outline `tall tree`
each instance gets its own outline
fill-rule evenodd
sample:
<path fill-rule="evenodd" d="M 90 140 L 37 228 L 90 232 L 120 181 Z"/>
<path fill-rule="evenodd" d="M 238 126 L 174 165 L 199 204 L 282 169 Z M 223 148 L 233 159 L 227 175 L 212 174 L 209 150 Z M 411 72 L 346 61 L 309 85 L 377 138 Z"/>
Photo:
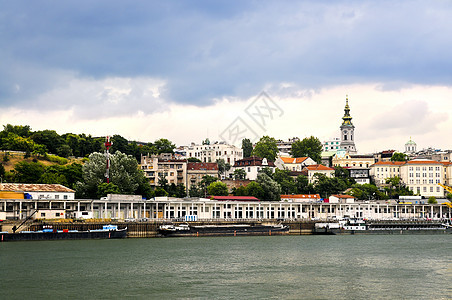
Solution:
<path fill-rule="evenodd" d="M 267 136 L 263 136 L 256 145 L 252 152 L 252 155 L 257 156 L 263 158 L 267 158 L 268 160 L 275 161 L 278 151 L 276 140 L 274 138 Z"/>
<path fill-rule="evenodd" d="M 167 139 L 162 138 L 157 140 L 154 143 L 154 147 L 155 147 L 158 154 L 165 153 L 173 153 L 174 151 L 175 146 L 172 142 Z"/>
<path fill-rule="evenodd" d="M 21 161 L 16 164 L 13 171 L 14 177 L 14 181 L 20 183 L 39 183 L 41 178 L 45 171 L 45 167 L 42 163 L 36 162 L 31 162 Z"/>
<path fill-rule="evenodd" d="M 408 160 L 408 156 L 407 155 L 403 153 L 396 152 L 392 154 L 391 161 L 398 161 L 403 162 Z"/>
<path fill-rule="evenodd" d="M 303 140 L 294 142 L 292 145 L 291 154 L 294 157 L 309 157 L 311 158 L 318 163 L 322 162 L 321 161 L 322 144 L 319 139 L 313 136 L 312 136 L 308 138 L 304 138 Z"/>
<path fill-rule="evenodd" d="M 218 166 L 218 170 L 219 174 L 224 174 L 231 169 L 231 165 L 230 164 L 225 162 L 224 159 L 217 159 L 216 162 Z"/>
<path fill-rule="evenodd" d="M 118 151 L 111 155 L 110 178 L 110 182 L 117 185 L 121 194 L 133 194 L 140 189 L 140 184 L 146 183 L 143 172 L 138 167 L 136 159 L 130 155 L 126 155 Z M 106 162 L 106 158 L 104 154 L 95 152 L 89 156 L 89 160 L 83 167 L 83 182 L 77 182 L 76 189 L 79 196 L 92 198 L 97 197 L 98 187 L 100 184 L 105 182 Z"/>
<path fill-rule="evenodd" d="M 267 174 L 263 173 L 259 173 L 257 177 L 257 183 L 262 187 L 264 194 L 263 192 L 262 200 L 269 201 L 279 201 L 280 199 L 281 189 L 280 185 L 269 176 Z"/>
<path fill-rule="evenodd" d="M 251 139 L 245 138 L 242 140 L 242 144 L 243 156 L 244 158 L 252 156 L 251 155 L 253 150 L 253 146 L 250 140 Z"/>
<path fill-rule="evenodd" d="M 210 184 L 209 185 L 207 188 L 208 194 L 212 196 L 225 196 L 229 195 L 228 189 L 226 184 L 222 182 L 218 181 Z"/>

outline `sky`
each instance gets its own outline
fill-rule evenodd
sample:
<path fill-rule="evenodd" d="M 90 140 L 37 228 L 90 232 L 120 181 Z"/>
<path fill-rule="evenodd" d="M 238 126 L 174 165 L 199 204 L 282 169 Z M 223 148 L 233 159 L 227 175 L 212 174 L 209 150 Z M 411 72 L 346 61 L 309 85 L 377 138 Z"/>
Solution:
<path fill-rule="evenodd" d="M 239 145 L 243 136 L 255 141 L 265 134 L 280 139 L 315 136 L 324 141 L 338 136 L 347 96 L 355 129 L 355 143 L 360 154 L 391 149 L 402 151 L 407 140 L 413 139 L 419 148 L 452 149 L 450 134 L 452 125 L 452 1 L 119 1 L 115 0 L 79 1 L 14 1 L 0 0 L 0 125 L 30 125 L 33 131 L 51 129 L 61 133 L 83 133 L 99 136 L 119 134 L 130 140 L 149 142 L 166 137 L 177 145 L 197 143 L 208 137 L 211 141 L 222 140 Z"/>

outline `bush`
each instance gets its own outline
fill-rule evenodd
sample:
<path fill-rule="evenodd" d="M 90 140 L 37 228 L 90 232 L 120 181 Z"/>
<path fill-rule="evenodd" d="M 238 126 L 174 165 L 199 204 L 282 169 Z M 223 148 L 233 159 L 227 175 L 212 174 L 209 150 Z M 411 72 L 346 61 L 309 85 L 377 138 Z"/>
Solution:
<path fill-rule="evenodd" d="M 54 162 L 59 164 L 60 165 L 64 165 L 68 163 L 68 159 L 54 155 L 47 155 L 47 157 L 46 157 L 48 161 Z"/>
<path fill-rule="evenodd" d="M 428 203 L 431 204 L 436 204 L 438 203 L 436 199 L 436 197 L 432 196 L 431 195 L 428 199 Z"/>

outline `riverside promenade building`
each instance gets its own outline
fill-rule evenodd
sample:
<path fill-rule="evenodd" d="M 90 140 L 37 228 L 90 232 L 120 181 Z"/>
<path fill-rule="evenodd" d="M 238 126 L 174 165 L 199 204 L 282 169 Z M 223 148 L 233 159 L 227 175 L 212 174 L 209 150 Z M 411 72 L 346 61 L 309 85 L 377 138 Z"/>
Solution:
<path fill-rule="evenodd" d="M 31 199 L 0 199 L 0 213 L 7 219 L 17 220 L 29 217 L 37 210 L 54 211 L 64 215 L 67 219 L 82 215 L 86 212 L 95 219 L 138 220 L 144 218 L 148 220 L 182 220 L 187 216 L 197 216 L 197 220 L 238 220 L 242 219 L 257 220 L 275 220 L 279 219 L 292 220 L 324 220 L 348 217 L 359 217 L 371 219 L 388 219 L 401 218 L 405 219 L 426 218 L 431 219 L 452 218 L 452 210 L 445 205 L 439 204 L 428 204 L 426 200 L 417 201 L 410 204 L 399 204 L 394 201 L 360 202 L 341 202 L 335 203 L 319 202 L 317 198 L 310 202 L 300 202 L 287 199 L 280 201 L 246 201 L 214 200 L 205 198 L 185 199 L 162 197 L 157 197 L 150 200 L 122 199 Z"/>

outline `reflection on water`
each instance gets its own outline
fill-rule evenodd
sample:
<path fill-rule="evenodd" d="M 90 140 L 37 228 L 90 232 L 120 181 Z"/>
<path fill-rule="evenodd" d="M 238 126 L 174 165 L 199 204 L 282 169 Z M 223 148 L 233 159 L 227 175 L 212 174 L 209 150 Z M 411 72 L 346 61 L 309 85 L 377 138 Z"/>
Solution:
<path fill-rule="evenodd" d="M 44 299 L 73 298 L 161 298 L 165 299 L 184 298 L 240 298 L 244 299 L 273 298 L 298 299 L 302 298 L 329 299 L 398 299 L 402 298 L 447 299 L 451 297 L 452 262 L 451 258 L 452 235 L 389 236 L 297 236 L 188 238 L 26 242 L 0 243 L 2 273 L 0 277 L 2 284 L 2 295 L 9 299 L 39 298 Z"/>

